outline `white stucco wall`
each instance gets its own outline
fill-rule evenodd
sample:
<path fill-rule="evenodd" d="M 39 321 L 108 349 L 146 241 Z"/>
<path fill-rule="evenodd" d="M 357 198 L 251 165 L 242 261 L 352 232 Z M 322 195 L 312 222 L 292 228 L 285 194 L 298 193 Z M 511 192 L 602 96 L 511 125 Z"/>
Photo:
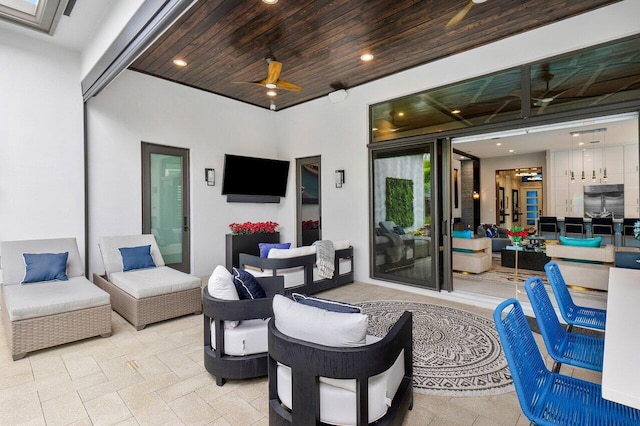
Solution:
<path fill-rule="evenodd" d="M 80 54 L 54 46 L 49 46 L 20 34 L 0 29 L 0 120 L 0 241 L 23 239 L 77 237 L 81 255 L 84 255 L 83 111 L 82 100 L 79 86 L 80 70 Z"/>
<path fill-rule="evenodd" d="M 224 153 L 258 157 L 288 159 L 279 156 L 273 112 L 131 71 L 126 71 L 88 104 L 90 209 L 89 216 L 90 271 L 100 273 L 104 271 L 97 245 L 98 237 L 108 235 L 140 234 L 142 228 L 141 141 L 190 149 L 191 211 L 191 272 L 199 276 L 209 275 L 217 264 L 224 264 L 224 235 L 229 232 L 228 224 L 234 222 L 274 220 L 282 223 L 283 238 L 292 238 L 292 224 L 280 219 L 281 204 L 226 203 L 226 196 L 221 195 Z M 204 168 L 214 168 L 216 172 L 216 186 L 207 186 L 204 177 Z M 286 199 L 294 199 L 295 175 L 290 171 Z"/>

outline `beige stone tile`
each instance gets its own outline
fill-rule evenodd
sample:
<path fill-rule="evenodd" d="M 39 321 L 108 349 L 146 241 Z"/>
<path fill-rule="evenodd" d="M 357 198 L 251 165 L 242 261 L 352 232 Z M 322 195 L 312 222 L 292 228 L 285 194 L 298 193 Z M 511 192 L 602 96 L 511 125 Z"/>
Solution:
<path fill-rule="evenodd" d="M 209 373 L 205 372 L 193 377 L 188 378 L 182 381 L 157 391 L 158 395 L 166 402 L 171 402 L 189 393 L 197 391 L 199 389 L 216 382 Z"/>
<path fill-rule="evenodd" d="M 491 397 L 487 396 L 483 397 L 463 398 L 452 398 L 450 402 L 452 404 L 473 412 L 481 417 L 494 420 L 496 424 L 505 425 L 512 425 L 516 423 L 521 413 L 519 407 L 513 407 L 506 404 L 501 404 L 494 400 L 492 401 Z"/>
<path fill-rule="evenodd" d="M 87 417 L 80 420 L 70 423 L 69 423 L 65 426 L 93 426 L 93 424 L 89 418 Z"/>
<path fill-rule="evenodd" d="M 121 422 L 116 423 L 114 426 L 138 426 L 141 424 L 134 418 L 129 418 Z"/>
<path fill-rule="evenodd" d="M 73 392 L 50 400 L 42 403 L 42 407 L 47 425 L 65 425 L 84 420 L 89 420 L 88 414 L 85 409 L 83 404 L 78 394 Z"/>
<path fill-rule="evenodd" d="M 156 377 L 167 374 L 172 372 L 170 368 L 165 364 L 156 356 L 151 356 L 144 358 L 139 358 L 128 361 L 128 365 L 134 366 L 135 370 L 146 379 Z"/>
<path fill-rule="evenodd" d="M 132 399 L 145 395 L 170 386 L 180 382 L 182 380 L 172 372 L 164 374 L 145 380 L 141 381 L 133 385 L 120 390 L 119 393 L 123 399 L 127 402 Z"/>
<path fill-rule="evenodd" d="M 156 393 L 149 393 L 138 397 L 127 400 L 127 405 L 138 423 L 142 425 L 171 425 L 182 424 L 182 422 L 168 405 Z"/>
<path fill-rule="evenodd" d="M 90 375 L 79 378 L 75 380 L 71 380 L 66 376 L 50 376 L 43 380 L 39 380 L 37 383 L 37 388 L 39 397 L 42 402 L 62 396 L 69 393 L 74 393 L 83 389 L 105 383 L 108 380 L 102 372 L 98 372 Z"/>
<path fill-rule="evenodd" d="M 434 413 L 423 407 L 415 406 L 414 404 L 414 408 L 407 413 L 404 420 L 402 424 L 406 426 L 420 426 L 429 425 L 436 416 Z"/>
<path fill-rule="evenodd" d="M 188 378 L 202 373 L 203 371 L 202 367 L 187 356 L 185 355 L 185 351 L 183 347 L 178 348 L 178 349 L 156 355 L 158 358 L 177 375 L 182 378 Z M 200 349 L 203 350 L 201 344 Z"/>
<path fill-rule="evenodd" d="M 10 388 L 22 384 L 33 381 L 34 379 L 30 362 L 27 358 L 10 363 L 12 364 L 5 364 L 1 370 L 0 368 L 0 389 Z"/>
<path fill-rule="evenodd" d="M 127 388 L 144 380 L 141 376 L 136 374 L 135 376 L 125 376 L 117 379 L 109 380 L 109 381 L 92 386 L 84 388 L 78 391 L 81 398 L 85 403 L 104 396 Z"/>
<path fill-rule="evenodd" d="M 207 402 L 215 406 L 214 401 L 222 396 L 235 391 L 242 387 L 242 381 L 230 381 L 226 383 L 222 386 L 215 385 L 215 378 L 213 382 L 197 390 L 196 393 Z"/>
<path fill-rule="evenodd" d="M 50 376 L 56 376 L 64 374 L 68 376 L 68 372 L 65 364 L 60 356 L 47 354 L 44 356 L 29 356 L 28 359 L 31 365 L 32 372 L 35 379 L 41 379 Z"/>
<path fill-rule="evenodd" d="M 92 356 L 83 356 L 69 359 L 64 362 L 70 375 L 72 379 L 75 379 L 87 376 L 96 373 L 101 372 L 101 368 Z"/>
<path fill-rule="evenodd" d="M 216 399 L 211 405 L 214 406 L 231 425 L 235 425 L 242 426 L 251 424 L 263 418 L 263 414 L 246 401 L 242 399 L 234 392 L 231 392 Z"/>
<path fill-rule="evenodd" d="M 112 392 L 84 403 L 85 408 L 92 422 L 97 425 L 112 425 L 127 419 L 132 416 L 130 411 L 125 403 L 120 397 L 117 392 Z"/>
<path fill-rule="evenodd" d="M 44 425 L 45 421 L 38 397 L 36 393 L 21 394 L 7 397 L 0 400 L 0 424 L 5 425 Z"/>
<path fill-rule="evenodd" d="M 207 424 L 207 426 L 231 426 L 229 422 L 225 419 L 222 417 L 221 417 Z"/>
<path fill-rule="evenodd" d="M 190 425 L 205 425 L 216 419 L 220 418 L 221 414 L 215 409 L 201 398 L 198 394 L 192 392 L 169 403 L 169 406 L 184 423 Z"/>

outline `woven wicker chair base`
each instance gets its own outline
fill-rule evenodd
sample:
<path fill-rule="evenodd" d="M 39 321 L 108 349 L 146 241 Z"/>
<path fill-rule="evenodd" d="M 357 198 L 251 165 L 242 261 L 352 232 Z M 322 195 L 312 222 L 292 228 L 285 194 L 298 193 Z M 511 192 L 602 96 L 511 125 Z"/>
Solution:
<path fill-rule="evenodd" d="M 202 310 L 202 291 L 200 287 L 141 299 L 137 299 L 113 284 L 104 276 L 93 274 L 94 283 L 99 287 L 110 294 L 112 308 L 129 322 L 139 331 L 149 324 L 189 314 L 200 314 Z"/>
<path fill-rule="evenodd" d="M 67 312 L 22 320 L 10 321 L 7 309 L 3 299 L 2 306 L 2 317 L 13 360 L 23 359 L 26 353 L 63 344 L 96 336 L 107 337 L 111 335 L 111 308 L 110 304 Z"/>

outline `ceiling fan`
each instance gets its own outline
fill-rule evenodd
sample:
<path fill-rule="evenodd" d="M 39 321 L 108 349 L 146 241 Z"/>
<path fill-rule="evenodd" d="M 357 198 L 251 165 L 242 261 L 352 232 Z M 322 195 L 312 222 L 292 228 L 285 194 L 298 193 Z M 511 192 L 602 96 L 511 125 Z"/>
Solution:
<path fill-rule="evenodd" d="M 238 83 L 256 84 L 271 89 L 279 89 L 298 92 L 302 90 L 301 86 L 279 79 L 282 68 L 282 63 L 275 60 L 275 57 L 264 58 L 268 65 L 268 74 L 264 79 L 251 82 L 233 82 Z"/>
<path fill-rule="evenodd" d="M 445 26 L 446 29 L 457 24 L 463 19 L 473 6 L 475 4 L 480 4 L 486 2 L 486 0 L 469 0 L 465 6 L 455 15 L 451 19 Z"/>

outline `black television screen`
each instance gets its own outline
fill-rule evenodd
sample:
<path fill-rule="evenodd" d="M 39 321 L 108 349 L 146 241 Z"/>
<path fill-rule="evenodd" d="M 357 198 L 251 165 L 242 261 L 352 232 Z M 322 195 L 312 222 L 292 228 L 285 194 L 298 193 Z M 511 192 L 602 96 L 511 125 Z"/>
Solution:
<path fill-rule="evenodd" d="M 222 192 L 223 195 L 242 195 L 275 196 L 282 197 L 286 195 L 286 191 L 289 166 L 289 161 L 250 157 L 226 154 L 225 158 L 223 175 Z"/>

